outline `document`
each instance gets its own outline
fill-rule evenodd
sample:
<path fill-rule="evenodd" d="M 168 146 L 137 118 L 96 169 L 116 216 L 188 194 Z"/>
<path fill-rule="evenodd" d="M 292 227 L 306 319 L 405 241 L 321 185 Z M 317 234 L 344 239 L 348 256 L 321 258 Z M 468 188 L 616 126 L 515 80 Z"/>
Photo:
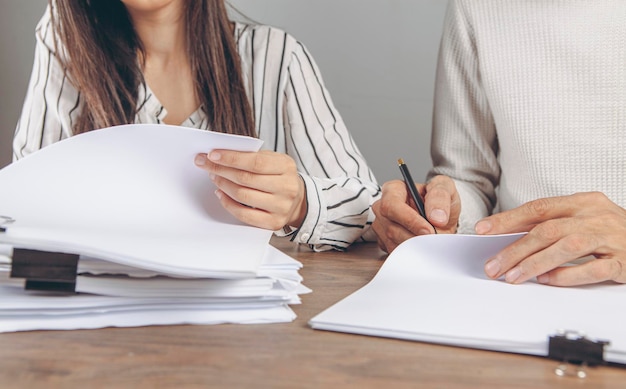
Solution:
<path fill-rule="evenodd" d="M 254 138 L 166 125 L 126 125 L 88 132 L 53 144 L 0 170 L 0 214 L 14 220 L 0 237 L 0 242 L 46 251 L 70 250 L 70 252 L 173 275 L 235 278 L 255 275 L 272 232 L 242 224 L 225 211 L 214 194 L 215 188 L 206 172 L 194 165 L 194 156 L 218 148 L 246 151 L 257 151 L 263 142 Z"/>
<path fill-rule="evenodd" d="M 258 151 L 263 143 L 259 139 L 174 126 L 140 124 L 119 126 L 84 133 L 53 144 L 0 170 L 0 332 L 49 329 L 69 329 L 171 324 L 262 323 L 291 321 L 295 316 L 288 305 L 300 303 L 299 294 L 311 292 L 301 282 L 299 262 L 270 246 L 271 231 L 245 225 L 224 210 L 214 192 L 215 188 L 207 173 L 193 164 L 195 155 L 217 149 Z M 41 290 L 25 290 L 24 278 L 12 278 L 11 273 L 16 264 L 14 256 L 23 249 L 77 255 L 73 295 L 60 295 Z"/>
<path fill-rule="evenodd" d="M 507 352 L 548 356 L 548 337 L 557 334 L 558 330 L 581 332 L 591 339 L 610 341 L 603 354 L 606 361 L 626 364 L 626 332 L 623 324 L 626 320 L 626 285 L 606 284 L 577 287 L 558 287 L 542 285 L 532 281 L 517 285 L 487 278 L 482 269 L 486 260 L 523 235 L 519 234 L 491 236 L 441 234 L 415 237 L 398 246 L 389 256 L 378 273 L 370 283 L 311 319 L 310 324 L 315 329 L 336 331 Z"/>

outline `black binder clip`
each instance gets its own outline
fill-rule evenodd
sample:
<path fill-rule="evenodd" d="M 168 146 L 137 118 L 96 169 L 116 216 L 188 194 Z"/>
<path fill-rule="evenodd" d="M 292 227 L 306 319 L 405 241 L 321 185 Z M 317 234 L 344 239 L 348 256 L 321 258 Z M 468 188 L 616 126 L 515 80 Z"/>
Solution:
<path fill-rule="evenodd" d="M 78 261 L 79 255 L 75 254 L 71 254 L 14 248 L 12 258 L 11 272 L 10 277 L 15 278 L 26 278 L 25 289 L 29 290 L 63 292 L 75 292 Z"/>
<path fill-rule="evenodd" d="M 0 216 L 0 232 L 6 232 L 6 230 L 7 226 L 15 221 L 13 218 L 7 216 L 1 215 Z"/>
<path fill-rule="evenodd" d="M 604 355 L 604 348 L 610 342 L 599 340 L 594 341 L 588 338 L 581 331 L 563 330 L 559 330 L 556 335 L 549 337 L 549 344 L 548 357 L 560 361 L 560 363 L 555 370 L 555 374 L 559 376 L 574 375 L 581 379 L 587 377 L 586 367 L 605 364 Z"/>

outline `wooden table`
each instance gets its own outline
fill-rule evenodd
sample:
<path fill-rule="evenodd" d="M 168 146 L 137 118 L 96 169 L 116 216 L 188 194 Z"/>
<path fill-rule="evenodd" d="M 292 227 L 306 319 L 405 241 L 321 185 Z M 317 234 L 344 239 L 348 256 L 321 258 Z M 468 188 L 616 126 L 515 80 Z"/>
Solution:
<path fill-rule="evenodd" d="M 315 291 L 304 296 L 302 305 L 292 307 L 298 316 L 294 323 L 253 325 L 178 326 L 68 331 L 46 331 L 0 334 L 0 388 L 103 387 L 182 387 L 359 388 L 591 388 L 626 388 L 626 370 L 607 367 L 588 368 L 588 378 L 558 377 L 554 372 L 557 363 L 543 358 L 458 348 L 405 341 L 313 330 L 306 323 L 315 315 L 367 283 L 375 275 L 385 257 L 374 244 L 356 245 L 347 252 L 314 253 L 274 237 L 271 243 L 303 263 L 304 284 Z"/>

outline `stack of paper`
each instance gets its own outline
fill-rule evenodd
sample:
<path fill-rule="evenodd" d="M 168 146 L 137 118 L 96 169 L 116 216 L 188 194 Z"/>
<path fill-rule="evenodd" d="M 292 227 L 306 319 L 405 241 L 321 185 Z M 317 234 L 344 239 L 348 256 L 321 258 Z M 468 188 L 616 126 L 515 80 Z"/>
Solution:
<path fill-rule="evenodd" d="M 459 235 L 435 235 L 415 237 L 398 246 L 387 259 L 380 271 L 369 284 L 311 319 L 312 328 L 445 344 L 449 345 L 545 356 L 549 354 L 548 338 L 562 331 L 583 334 L 593 340 L 605 340 L 611 343 L 604 348 L 605 361 L 626 364 L 626 334 L 623 324 L 626 319 L 626 285 L 606 284 L 577 287 L 557 287 L 542 285 L 532 281 L 519 285 L 508 284 L 502 280 L 491 280 L 485 276 L 483 268 L 486 260 L 519 238 L 520 234 L 493 236 Z"/>
<path fill-rule="evenodd" d="M 223 209 L 214 194 L 215 189 L 207 173 L 194 165 L 194 155 L 218 148 L 255 152 L 262 144 L 258 139 L 171 126 L 129 125 L 94 131 L 56 143 L 0 170 L 0 214 L 4 223 L 0 240 L 0 319 L 0 331 L 88 328 L 187 323 L 199 324 L 280 322 L 293 320 L 295 316 L 287 304 L 299 303 L 298 294 L 309 292 L 298 273 L 301 264 L 268 244 L 272 232 L 241 224 Z M 24 280 L 9 277 L 14 249 L 24 249 L 79 254 L 75 296 L 24 290 Z"/>

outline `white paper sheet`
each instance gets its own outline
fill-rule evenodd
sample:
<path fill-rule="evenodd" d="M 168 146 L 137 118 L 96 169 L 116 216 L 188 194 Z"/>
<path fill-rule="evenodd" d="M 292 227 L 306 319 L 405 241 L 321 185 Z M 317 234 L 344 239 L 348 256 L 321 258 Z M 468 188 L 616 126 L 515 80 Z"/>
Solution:
<path fill-rule="evenodd" d="M 605 360 L 626 364 L 626 332 L 623 325 L 626 320 L 626 285 L 605 284 L 581 287 L 555 287 L 529 282 L 519 285 L 512 285 L 500 280 L 489 280 L 483 272 L 484 261 L 518 238 L 519 235 L 486 236 L 466 235 L 430 235 L 410 239 L 394 250 L 373 280 L 366 286 L 311 319 L 312 328 L 445 344 L 449 345 L 546 356 L 548 352 L 548 336 L 553 335 L 559 330 L 583 331 L 589 338 L 608 340 L 612 343 L 605 349 Z"/>
<path fill-rule="evenodd" d="M 194 155 L 220 148 L 247 151 L 257 151 L 263 142 L 253 138 L 165 125 L 128 125 L 93 131 L 58 142 L 0 170 L 0 214 L 17 220 L 0 236 L 0 242 L 33 249 L 72 252 L 173 275 L 235 278 L 252 276 L 256 274 L 271 232 L 241 224 L 224 210 L 214 194 L 215 188 L 206 172 L 194 165 Z"/>

